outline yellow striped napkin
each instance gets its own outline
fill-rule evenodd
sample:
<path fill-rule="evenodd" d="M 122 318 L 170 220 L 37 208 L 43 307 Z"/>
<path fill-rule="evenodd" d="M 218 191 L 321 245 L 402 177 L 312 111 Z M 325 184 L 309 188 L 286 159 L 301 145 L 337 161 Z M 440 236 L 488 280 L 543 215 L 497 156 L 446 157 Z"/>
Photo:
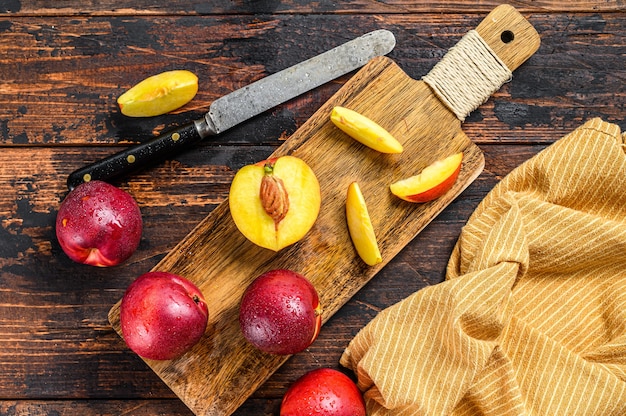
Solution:
<path fill-rule="evenodd" d="M 445 281 L 421 290 L 383 311 L 359 332 L 342 355 L 341 364 L 353 370 L 365 395 L 369 415 L 531 415 L 544 416 L 577 415 L 626 416 L 626 137 L 616 125 L 593 119 L 558 141 L 511 172 L 481 202 L 463 229 L 449 261 Z"/>

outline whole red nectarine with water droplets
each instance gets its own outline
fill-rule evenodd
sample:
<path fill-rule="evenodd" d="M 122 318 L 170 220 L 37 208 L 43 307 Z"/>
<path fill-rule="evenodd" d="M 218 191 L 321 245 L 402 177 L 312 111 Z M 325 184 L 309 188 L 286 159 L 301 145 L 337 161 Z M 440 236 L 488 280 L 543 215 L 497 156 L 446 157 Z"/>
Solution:
<path fill-rule="evenodd" d="M 57 238 L 64 252 L 73 260 L 80 263 L 101 267 L 118 265 L 129 258 L 137 249 L 141 238 L 143 224 L 140 210 L 134 198 L 128 192 L 102 181 L 91 181 L 83 183 L 72 190 L 62 202 L 57 215 L 55 227 Z"/>
<path fill-rule="evenodd" d="M 280 416 L 366 416 L 366 411 L 363 396 L 354 382 L 346 375 L 340 371 L 329 368 L 318 368 L 307 373 L 293 383 L 286 392 L 281 403 Z"/>
<path fill-rule="evenodd" d="M 257 277 L 249 286 L 244 293 L 240 306 L 239 321 L 244 337 L 253 345 L 264 352 L 283 355 L 294 354 L 304 350 L 317 338 L 321 325 L 321 308 L 317 291 L 313 285 L 303 276 L 293 271 L 284 269 L 278 269 L 269 271 Z"/>
<path fill-rule="evenodd" d="M 141 357 L 156 360 L 167 360 L 179 357 L 199 342 L 206 329 L 208 318 L 208 308 L 202 293 L 198 287 L 186 278 L 169 272 L 152 271 L 142 275 L 129 285 L 122 299 L 120 307 L 120 320 L 123 338 L 128 346 Z"/>

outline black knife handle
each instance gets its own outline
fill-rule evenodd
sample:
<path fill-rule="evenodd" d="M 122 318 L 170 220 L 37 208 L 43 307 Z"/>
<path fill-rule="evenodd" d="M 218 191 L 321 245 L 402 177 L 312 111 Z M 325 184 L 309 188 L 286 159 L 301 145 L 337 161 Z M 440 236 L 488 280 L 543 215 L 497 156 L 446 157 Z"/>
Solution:
<path fill-rule="evenodd" d="M 197 142 L 202 139 L 196 122 L 192 122 L 178 128 L 166 132 L 145 142 L 138 144 L 72 172 L 67 178 L 67 187 L 71 190 L 80 184 L 92 180 L 109 180 L 135 171 L 162 160 Z"/>

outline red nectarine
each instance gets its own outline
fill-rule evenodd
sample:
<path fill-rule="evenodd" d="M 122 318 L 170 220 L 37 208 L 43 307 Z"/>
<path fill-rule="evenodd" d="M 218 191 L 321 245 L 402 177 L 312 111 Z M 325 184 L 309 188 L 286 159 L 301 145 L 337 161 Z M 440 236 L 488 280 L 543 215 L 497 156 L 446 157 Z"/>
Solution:
<path fill-rule="evenodd" d="M 354 382 L 346 375 L 340 371 L 329 368 L 320 368 L 309 372 L 294 382 L 288 389 L 281 404 L 280 416 L 366 416 L 366 411 L 363 396 Z"/>
<path fill-rule="evenodd" d="M 129 347 L 141 357 L 156 360 L 167 360 L 176 358 L 185 353 L 199 341 L 204 333 L 208 322 L 208 308 L 202 293 L 198 287 L 186 278 L 172 273 L 155 271 L 143 274 L 130 284 L 122 299 L 120 307 L 120 320 L 123 338 Z"/>
<path fill-rule="evenodd" d="M 82 184 L 73 189 L 66 197 L 59 208 L 55 225 L 57 238 L 64 252 L 73 260 L 77 262 L 95 266 L 113 266 L 121 263 L 130 257 L 138 247 L 142 232 L 142 219 L 140 209 L 131 195 L 123 190 L 102 181 L 91 181 Z"/>
<path fill-rule="evenodd" d="M 246 290 L 241 300 L 239 320 L 243 335 L 252 345 L 267 353 L 284 355 L 297 353 L 305 349 L 317 338 L 321 325 L 321 308 L 316 288 L 303 276 L 290 270 L 279 269 L 267 272 L 256 278 Z"/>

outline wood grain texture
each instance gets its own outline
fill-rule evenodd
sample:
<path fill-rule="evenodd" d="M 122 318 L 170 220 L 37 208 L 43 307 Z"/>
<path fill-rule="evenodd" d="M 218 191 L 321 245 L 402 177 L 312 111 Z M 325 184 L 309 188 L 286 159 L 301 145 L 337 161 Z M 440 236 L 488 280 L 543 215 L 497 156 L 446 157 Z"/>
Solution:
<path fill-rule="evenodd" d="M 473 28 L 499 1 L 338 1 L 334 2 L 174 0 L 90 1 L 7 0 L 0 2 L 0 401 L 0 415 L 64 414 L 98 415 L 193 414 L 150 368 L 131 352 L 108 324 L 107 313 L 133 279 L 155 265 L 226 197 L 230 179 L 239 167 L 267 157 L 350 79 L 348 75 L 271 111 L 226 134 L 118 183 L 140 202 L 146 228 L 138 251 L 127 264 L 107 271 L 72 264 L 57 245 L 53 227 L 56 210 L 66 191 L 64 181 L 70 171 L 171 126 L 183 123 L 202 113 L 214 98 L 255 79 L 281 69 L 370 30 L 384 28 L 394 31 L 399 43 L 389 56 L 411 77 L 419 80 L 469 28 Z M 540 48 L 491 99 L 465 119 L 463 131 L 485 154 L 485 168 L 479 177 L 389 263 L 326 322 L 318 340 L 308 350 L 289 359 L 234 413 L 238 416 L 277 415 L 281 398 L 289 384 L 307 371 L 322 366 L 338 368 L 338 358 L 352 336 L 382 309 L 425 287 L 441 282 L 449 254 L 463 225 L 481 199 L 508 172 L 594 115 L 626 128 L 624 82 L 626 7 L 623 1 L 576 1 L 519 1 L 512 3 L 526 16 L 543 38 Z M 117 114 L 115 97 L 144 76 L 180 65 L 188 66 L 201 76 L 201 89 L 195 101 L 179 112 L 154 119 L 128 120 Z"/>
<path fill-rule="evenodd" d="M 118 416 L 122 415 L 149 416 L 192 415 L 178 400 L 169 400 L 148 400 L 135 402 L 126 400 L 91 400 L 87 401 L 71 400 L 48 401 L 44 400 L 23 401 L 13 400 L 0 400 L 0 414 L 7 415 L 45 416 L 67 414 L 77 415 L 94 414 L 101 416 Z"/>
<path fill-rule="evenodd" d="M 481 173 L 484 163 L 482 152 L 461 130 L 460 121 L 442 103 L 424 82 L 411 79 L 390 58 L 380 57 L 372 60 L 349 81 L 281 146 L 273 153 L 273 157 L 289 154 L 305 160 L 317 174 L 322 192 L 322 209 L 314 227 L 302 241 L 277 253 L 255 246 L 239 233 L 230 216 L 228 202 L 222 203 L 158 264 L 153 270 L 169 271 L 189 278 L 202 290 L 210 307 L 208 328 L 202 341 L 181 358 L 165 362 L 145 361 L 197 415 L 230 415 L 289 358 L 264 354 L 252 347 L 241 335 L 238 320 L 238 306 L 244 291 L 255 277 L 266 271 L 281 268 L 291 269 L 306 276 L 317 289 L 323 309 L 323 322 L 327 321 Z M 390 182 L 413 175 L 433 162 L 456 152 L 464 152 L 463 167 L 454 186 L 447 194 L 428 204 L 404 203 L 386 191 Z M 478 29 L 494 44 L 497 38 L 499 52 L 512 70 L 518 67 L 536 51 L 539 45 L 538 35 L 519 13 L 504 5 L 488 15 Z M 366 200 L 384 262 L 368 268 L 355 253 L 347 229 L 345 217 L 345 192 L 352 181 L 358 182 Z M 405 149 L 400 156 L 380 154 L 359 144 L 336 128 L 329 120 L 331 109 L 337 105 L 347 107 L 375 120 L 401 141 Z M 500 32 L 511 29 L 520 35 L 518 41 L 506 44 L 500 38 Z M 110 312 L 111 325 L 121 334 L 118 302 Z"/>
<path fill-rule="evenodd" d="M 200 117 L 213 100 L 260 77 L 273 73 L 371 30 L 385 28 L 396 34 L 397 45 L 390 55 L 410 77 L 418 79 L 427 73 L 469 28 L 479 24 L 479 15 L 408 14 L 404 15 L 385 15 L 372 19 L 361 15 L 200 17 L 170 16 L 156 18 L 80 16 L 70 20 L 63 18 L 0 18 L 0 100 L 0 144 L 44 146 L 61 144 L 112 145 L 144 140 L 165 129 Z M 476 143 L 520 140 L 551 142 L 591 117 L 597 116 L 624 126 L 623 116 L 625 105 L 621 60 L 614 57 L 624 56 L 623 28 L 626 24 L 626 13 L 595 14 L 534 14 L 528 18 L 542 36 L 542 45 L 537 52 L 492 99 L 466 119 L 464 130 Z M 175 113 L 156 118 L 132 119 L 120 115 L 115 100 L 122 92 L 148 75 L 180 67 L 196 72 L 200 79 L 200 91 L 191 103 Z M 219 137 L 206 141 L 203 146 L 230 144 L 280 144 L 278 138 L 290 135 L 350 77 L 343 77 L 297 100 L 293 100 Z"/>
<path fill-rule="evenodd" d="M 468 13 L 487 13 L 502 2 L 496 0 L 490 1 L 479 1 L 463 0 L 439 2 L 434 1 L 388 0 L 383 2 L 367 0 L 354 0 L 339 2 L 311 2 L 303 0 L 281 1 L 263 1 L 251 2 L 241 1 L 225 2 L 217 0 L 191 0 L 184 2 L 179 1 L 158 3 L 148 0 L 143 0 L 121 5 L 118 1 L 112 0 L 100 1 L 91 0 L 80 2 L 82 13 L 127 15 L 156 14 L 243 14 L 286 13 L 290 14 L 311 13 L 359 13 L 363 14 L 378 13 L 412 13 L 435 12 L 453 13 L 461 11 Z M 600 2 L 587 0 L 575 0 L 566 2 L 550 0 L 541 1 L 516 1 L 511 3 L 522 12 L 570 12 L 621 11 L 624 6 L 621 0 L 613 0 Z M 24 15 L 54 15 L 75 13 L 75 2 L 71 0 L 58 0 L 53 3 L 43 0 L 6 0 L 0 8 L 0 13 L 6 13 Z"/>

